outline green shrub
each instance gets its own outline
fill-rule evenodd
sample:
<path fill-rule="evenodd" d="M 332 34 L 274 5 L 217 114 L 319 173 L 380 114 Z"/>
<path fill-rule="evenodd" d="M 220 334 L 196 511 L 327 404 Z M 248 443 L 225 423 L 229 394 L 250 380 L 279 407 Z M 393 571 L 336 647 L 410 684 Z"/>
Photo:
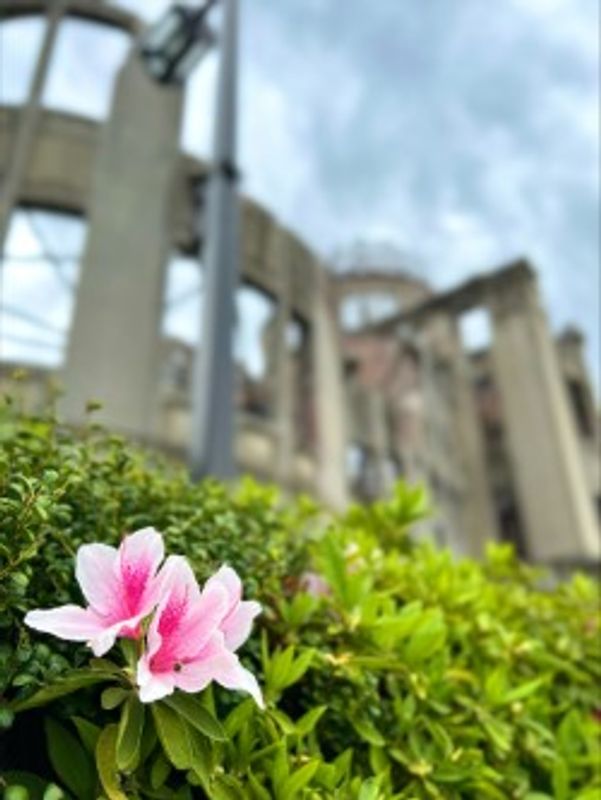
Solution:
<path fill-rule="evenodd" d="M 601 796 L 599 757 L 601 653 L 597 586 L 583 575 L 552 588 L 548 577 L 517 562 L 509 547 L 491 547 L 485 563 L 458 560 L 428 544 L 411 544 L 408 527 L 428 512 L 423 491 L 400 484 L 391 500 L 334 517 L 305 500 L 283 502 L 276 491 L 247 480 L 229 489 L 211 481 L 194 486 L 181 469 L 131 447 L 91 425 L 76 437 L 50 419 L 19 417 L 6 405 L 0 413 L 0 724 L 0 785 L 7 800 L 71 798 L 209 798 L 213 800 L 447 798 L 593 800 Z M 25 611 L 79 600 L 72 556 L 83 541 L 117 543 L 123 533 L 149 525 L 163 531 L 169 552 L 185 553 L 201 581 L 226 561 L 242 575 L 247 595 L 261 600 L 265 609 L 242 655 L 263 685 L 268 709 L 260 712 L 250 699 L 215 688 L 194 697 L 178 694 L 141 711 L 133 692 L 105 661 L 91 661 L 88 649 L 32 632 L 22 625 Z M 306 593 L 307 570 L 320 576 L 321 593 Z"/>

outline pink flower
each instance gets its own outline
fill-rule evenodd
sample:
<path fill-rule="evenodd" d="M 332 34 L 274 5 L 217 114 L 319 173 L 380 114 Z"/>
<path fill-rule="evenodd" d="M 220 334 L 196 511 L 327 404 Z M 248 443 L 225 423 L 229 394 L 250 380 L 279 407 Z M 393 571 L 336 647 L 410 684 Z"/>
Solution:
<path fill-rule="evenodd" d="M 191 568 L 183 557 L 173 556 L 167 560 L 165 567 L 164 595 L 149 626 L 147 636 L 147 650 L 138 663 L 137 677 L 141 702 L 151 702 L 171 694 L 176 688 L 193 693 L 200 691 L 214 680 L 226 688 L 248 692 L 261 707 L 263 703 L 260 689 L 254 676 L 242 666 L 232 648 L 239 646 L 248 635 L 252 619 L 260 609 L 255 602 L 250 609 L 230 592 L 234 582 L 230 573 L 239 581 L 233 570 L 227 570 L 227 580 L 222 580 L 224 568 L 209 580 L 201 593 Z"/>
<path fill-rule="evenodd" d="M 164 556 L 164 547 L 161 535 L 152 528 L 145 528 L 125 537 L 118 549 L 102 544 L 86 544 L 78 549 L 76 560 L 76 578 L 89 605 L 85 608 L 71 604 L 48 610 L 33 610 L 26 615 L 25 623 L 32 628 L 67 640 L 87 642 L 97 657 L 105 654 L 113 645 L 118 636 L 137 638 L 140 633 L 140 623 L 158 604 L 162 591 L 162 575 L 157 572 Z"/>
<path fill-rule="evenodd" d="M 309 571 L 305 571 L 300 578 L 300 589 L 310 595 L 316 598 L 325 597 L 331 594 L 331 591 L 328 583 L 322 576 L 317 573 Z"/>
<path fill-rule="evenodd" d="M 234 652 L 245 642 L 250 634 L 254 618 L 261 613 L 261 605 L 255 601 L 242 601 L 242 583 L 236 572 L 230 566 L 224 565 L 207 582 L 207 588 L 219 584 L 224 588 L 227 594 L 227 610 L 218 627 L 223 632 L 226 648 Z"/>

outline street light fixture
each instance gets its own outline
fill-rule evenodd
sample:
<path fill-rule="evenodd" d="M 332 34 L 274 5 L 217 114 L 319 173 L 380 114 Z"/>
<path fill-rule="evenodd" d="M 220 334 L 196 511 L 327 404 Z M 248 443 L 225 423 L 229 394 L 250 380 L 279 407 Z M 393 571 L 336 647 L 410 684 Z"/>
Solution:
<path fill-rule="evenodd" d="M 140 52 L 150 75 L 160 83 L 181 85 L 214 43 L 215 38 L 207 23 L 207 15 L 215 0 L 206 3 L 200 8 L 194 8 L 180 4 L 170 6 L 161 18 L 143 33 L 140 43 Z"/>

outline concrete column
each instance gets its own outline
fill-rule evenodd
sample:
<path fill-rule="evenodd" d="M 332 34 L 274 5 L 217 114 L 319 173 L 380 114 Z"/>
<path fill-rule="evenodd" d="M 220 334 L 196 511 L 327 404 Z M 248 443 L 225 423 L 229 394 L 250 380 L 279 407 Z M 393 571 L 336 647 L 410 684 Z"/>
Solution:
<path fill-rule="evenodd" d="M 455 322 L 448 341 L 456 401 L 454 409 L 457 433 L 463 465 L 465 489 L 462 513 L 466 551 L 469 555 L 477 557 L 483 555 L 486 542 L 499 539 L 497 519 L 493 509 L 492 490 L 486 459 L 483 431 L 479 421 L 479 414 L 476 403 L 469 362 L 462 347 L 460 334 Z"/>
<path fill-rule="evenodd" d="M 48 4 L 45 31 L 26 103 L 21 109 L 9 159 L 7 171 L 3 178 L 0 189 L 0 255 L 3 251 L 11 213 L 13 208 L 18 202 L 24 176 L 31 154 L 38 125 L 42 96 L 45 86 L 59 27 L 65 12 L 66 0 L 51 0 Z"/>
<path fill-rule="evenodd" d="M 540 305 L 534 273 L 525 265 L 491 284 L 488 303 L 493 315 L 495 332 L 493 348 L 495 372 L 500 390 L 517 487 L 526 527 L 529 554 L 535 561 L 550 562 L 597 559 L 600 555 L 600 539 L 576 438 L 575 427 L 568 408 L 566 393 L 560 377 L 557 357 L 544 313 Z"/>
<path fill-rule="evenodd" d="M 328 278 L 323 268 L 317 263 L 314 270 L 316 283 L 315 292 L 316 303 L 313 318 L 313 329 L 312 333 L 315 376 L 315 400 L 317 424 L 317 490 L 323 499 L 334 508 L 342 508 L 348 501 L 348 495 L 345 472 L 346 428 L 342 366 L 337 324 L 333 308 L 330 304 Z"/>
<path fill-rule="evenodd" d="M 166 265 L 170 250 L 170 213 L 173 185 L 178 157 L 178 142 L 182 103 L 181 88 L 159 86 L 148 77 L 139 58 L 133 50 L 117 79 L 111 115 L 102 132 L 93 180 L 89 216 L 89 231 L 64 374 L 66 392 L 61 409 L 68 422 L 80 423 L 87 401 L 93 399 L 102 402 L 101 421 L 113 428 L 143 439 L 155 434 L 158 391 L 160 327 Z"/>
<path fill-rule="evenodd" d="M 294 439 L 293 422 L 294 408 L 292 392 L 292 382 L 293 378 L 286 336 L 291 314 L 290 299 L 290 274 L 291 264 L 286 234 L 280 228 L 275 227 L 270 238 L 268 258 L 278 277 L 278 301 L 273 333 L 274 338 L 273 383 L 275 414 L 275 425 L 277 434 L 275 475 L 280 483 L 287 485 L 290 481 L 294 452 Z"/>

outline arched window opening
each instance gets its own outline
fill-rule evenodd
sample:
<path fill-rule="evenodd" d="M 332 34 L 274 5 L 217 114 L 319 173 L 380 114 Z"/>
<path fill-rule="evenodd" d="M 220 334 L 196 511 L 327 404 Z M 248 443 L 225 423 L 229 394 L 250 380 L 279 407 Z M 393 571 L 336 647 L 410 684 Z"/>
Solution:
<path fill-rule="evenodd" d="M 242 410 L 263 417 L 272 416 L 274 411 L 274 391 L 275 367 L 279 343 L 277 338 L 278 330 L 276 323 L 277 303 L 269 294 L 249 283 L 243 283 L 236 291 L 236 309 L 237 315 L 234 342 L 234 355 L 237 367 L 237 404 Z"/>
<path fill-rule="evenodd" d="M 285 332 L 286 346 L 291 370 L 294 443 L 295 449 L 306 452 L 313 450 L 316 442 L 314 398 L 314 375 L 313 358 L 311 342 L 311 327 L 304 319 L 294 313 L 288 321 Z"/>
<path fill-rule="evenodd" d="M 61 366 L 64 361 L 73 312 L 87 225 L 84 218 L 70 214 L 33 208 L 18 208 L 12 214 L 3 256 L 0 266 L 0 360 L 25 365 L 38 365 L 53 368 Z"/>
<path fill-rule="evenodd" d="M 68 18 L 61 22 L 42 100 L 44 106 L 54 109 L 102 120 L 107 117 L 110 107 L 116 75 L 126 56 L 130 43 L 128 35 L 120 30 L 89 21 Z"/>
<path fill-rule="evenodd" d="M 356 331 L 368 325 L 375 323 L 392 316 L 399 311 L 398 299 L 393 295 L 383 292 L 371 292 L 351 294 L 344 297 L 340 304 L 339 319 L 343 330 L 350 332 Z"/>
<path fill-rule="evenodd" d="M 37 59 L 39 55 L 44 28 L 44 22 L 42 18 L 32 16 L 13 19 L 0 23 L 0 104 L 13 105 L 21 104 L 27 99 Z"/>
<path fill-rule="evenodd" d="M 162 325 L 163 336 L 183 342 L 194 348 L 199 341 L 201 333 L 202 311 L 204 276 L 202 264 L 195 258 L 178 255 L 174 255 L 170 260 L 167 267 Z"/>
<path fill-rule="evenodd" d="M 459 318 L 459 327 L 462 341 L 467 352 L 476 352 L 486 350 L 490 347 L 492 339 L 492 326 L 490 312 L 485 308 L 476 308 L 462 314 Z"/>

